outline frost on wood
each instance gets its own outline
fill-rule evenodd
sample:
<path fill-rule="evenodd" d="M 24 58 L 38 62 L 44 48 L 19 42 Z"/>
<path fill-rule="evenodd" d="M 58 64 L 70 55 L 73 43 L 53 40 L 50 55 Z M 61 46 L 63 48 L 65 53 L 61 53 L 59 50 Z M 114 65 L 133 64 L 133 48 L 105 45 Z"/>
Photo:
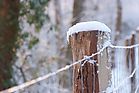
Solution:
<path fill-rule="evenodd" d="M 98 70 L 99 74 L 98 72 L 99 80 L 99 88 L 100 92 L 105 91 L 109 88 L 111 88 L 111 64 L 109 60 L 109 55 L 108 55 L 110 51 L 108 50 L 110 49 L 106 48 L 99 54 L 101 55 L 98 55 L 98 65 L 99 63 Z M 99 32 L 98 33 L 98 37 L 97 46 L 97 50 L 99 51 L 105 47 L 107 47 L 111 44 L 110 41 L 110 33 L 106 32 L 105 33 L 101 31 Z"/>
<path fill-rule="evenodd" d="M 111 32 L 110 28 L 105 25 L 106 24 L 96 21 L 90 21 L 86 22 L 82 22 L 78 23 L 70 28 L 69 29 L 67 33 L 67 39 L 69 42 L 69 36 L 75 33 L 76 33 L 84 31 L 95 31 L 95 30 L 107 32 Z"/>

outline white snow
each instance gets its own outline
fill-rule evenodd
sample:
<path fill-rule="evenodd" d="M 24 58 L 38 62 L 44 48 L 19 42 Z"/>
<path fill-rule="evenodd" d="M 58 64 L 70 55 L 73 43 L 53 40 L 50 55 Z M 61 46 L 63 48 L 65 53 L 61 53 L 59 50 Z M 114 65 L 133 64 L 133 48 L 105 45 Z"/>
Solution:
<path fill-rule="evenodd" d="M 92 31 L 96 30 L 108 32 L 111 32 L 110 28 L 108 27 L 103 23 L 96 21 L 90 21 L 86 22 L 82 22 L 78 23 L 70 28 L 69 29 L 67 33 L 67 41 L 69 38 L 69 36 L 75 33 L 81 32 L 84 31 Z"/>

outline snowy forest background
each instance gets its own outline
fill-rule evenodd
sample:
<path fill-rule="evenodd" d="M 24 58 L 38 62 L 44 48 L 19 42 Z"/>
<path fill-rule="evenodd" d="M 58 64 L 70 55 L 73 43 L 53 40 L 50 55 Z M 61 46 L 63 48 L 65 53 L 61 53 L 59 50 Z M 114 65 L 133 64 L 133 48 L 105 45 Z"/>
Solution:
<path fill-rule="evenodd" d="M 70 47 L 67 42 L 66 35 L 68 28 L 78 22 L 87 21 L 91 21 L 96 20 L 104 23 L 111 28 L 112 32 L 111 37 L 113 44 L 118 45 L 128 45 L 135 44 L 139 43 L 139 20 L 139 0 L 77 0 L 17 0 L 0 0 L 0 90 L 5 90 L 3 89 L 9 88 L 15 85 L 19 85 L 23 83 L 28 81 L 55 71 L 64 66 L 72 63 L 72 56 Z M 72 68 L 71 68 L 52 77 L 23 89 L 14 93 L 72 93 Z M 133 70 L 132 63 L 130 63 L 134 61 L 134 68 L 139 65 L 138 57 L 138 53 L 139 49 L 135 48 L 135 52 L 133 56 L 126 56 L 131 54 L 128 52 L 133 50 L 125 49 L 116 49 L 112 51 L 112 57 L 109 59 L 112 63 L 112 83 L 114 83 L 111 87 L 113 88 L 119 85 L 122 80 L 126 77 L 130 75 Z M 127 80 L 124 85 L 122 85 L 116 93 L 135 93 L 136 89 L 139 85 L 139 71 L 136 72 L 136 77 L 134 81 L 136 87 L 132 89 L 130 80 Z M 132 36 L 136 36 L 134 43 L 126 43 L 124 42 L 129 41 Z M 128 69 L 126 63 L 128 59 L 129 64 Z M 138 91 L 136 93 L 139 93 L 139 89 Z"/>

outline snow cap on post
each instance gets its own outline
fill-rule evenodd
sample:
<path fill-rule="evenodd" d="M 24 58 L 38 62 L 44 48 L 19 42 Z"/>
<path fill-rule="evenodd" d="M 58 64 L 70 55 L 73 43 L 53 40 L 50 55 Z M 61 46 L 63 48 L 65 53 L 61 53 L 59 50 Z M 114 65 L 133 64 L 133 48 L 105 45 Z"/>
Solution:
<path fill-rule="evenodd" d="M 111 32 L 110 28 L 108 27 L 103 23 L 96 21 L 89 21 L 87 22 L 82 22 L 78 23 L 75 25 L 74 25 L 70 28 L 69 29 L 67 33 L 67 41 L 69 41 L 69 36 L 76 33 L 86 31 L 95 31 L 95 30 L 107 32 Z"/>

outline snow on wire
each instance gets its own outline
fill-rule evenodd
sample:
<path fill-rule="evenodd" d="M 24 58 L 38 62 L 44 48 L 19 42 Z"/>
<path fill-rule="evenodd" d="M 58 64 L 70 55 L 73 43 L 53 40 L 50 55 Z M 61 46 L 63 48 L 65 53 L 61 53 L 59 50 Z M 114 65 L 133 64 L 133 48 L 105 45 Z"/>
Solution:
<path fill-rule="evenodd" d="M 91 58 L 95 56 L 101 54 L 99 53 L 103 52 L 104 49 L 108 47 L 113 48 L 122 48 L 120 49 L 125 48 L 123 49 L 127 48 L 126 49 L 132 48 L 139 47 L 139 44 L 137 44 L 129 46 L 115 46 L 110 43 L 110 41 L 109 41 L 105 43 L 103 48 L 99 51 L 95 53 L 90 56 L 86 56 L 82 59 L 75 62 L 69 65 L 67 65 L 64 67 L 60 69 L 59 69 L 56 71 L 45 75 L 32 80 L 24 83 L 20 85 L 16 86 L 13 87 L 2 91 L 0 91 L 0 93 L 10 93 L 23 89 L 39 82 L 43 80 L 48 79 L 48 78 L 53 76 L 61 72 L 66 70 L 79 63 L 87 60 L 87 62 L 91 62 L 89 63 L 94 64 L 92 62 L 88 61 L 90 59 L 91 61 Z M 131 75 L 128 77 L 124 79 L 126 80 L 123 80 L 123 82 L 117 87 L 112 90 L 115 91 L 128 79 L 130 79 L 135 73 L 139 68 L 139 66 L 136 68 L 135 68 Z"/>

